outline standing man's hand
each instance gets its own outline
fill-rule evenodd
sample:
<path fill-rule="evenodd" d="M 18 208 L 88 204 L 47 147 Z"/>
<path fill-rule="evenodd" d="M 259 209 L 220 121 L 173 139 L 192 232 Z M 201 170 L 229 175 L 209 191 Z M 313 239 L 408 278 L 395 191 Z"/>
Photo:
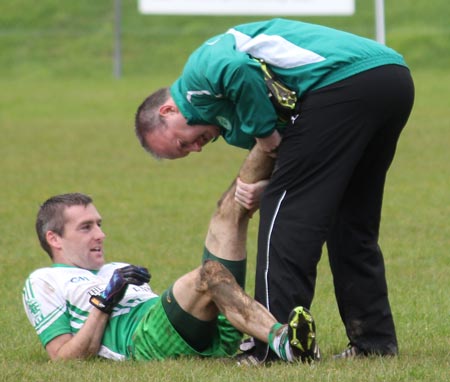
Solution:
<path fill-rule="evenodd" d="M 275 131 L 269 136 L 262 138 L 256 138 L 257 143 L 261 146 L 262 150 L 269 154 L 269 156 L 276 158 L 276 151 L 278 147 L 281 142 L 282 138 L 280 134 L 277 130 L 273 130 Z"/>
<path fill-rule="evenodd" d="M 239 176 L 236 181 L 236 189 L 234 198 L 236 202 L 246 209 L 252 212 L 252 214 L 258 209 L 262 193 L 268 184 L 270 180 L 262 180 L 255 183 L 250 184 L 242 182 Z"/>

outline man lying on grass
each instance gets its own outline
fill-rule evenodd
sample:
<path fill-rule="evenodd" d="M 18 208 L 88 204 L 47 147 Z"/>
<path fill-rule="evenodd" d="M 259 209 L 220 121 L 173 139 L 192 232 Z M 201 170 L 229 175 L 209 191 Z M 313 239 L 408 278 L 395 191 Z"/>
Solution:
<path fill-rule="evenodd" d="M 111 359 L 159 360 L 185 355 L 223 357 L 236 355 L 243 332 L 268 343 L 281 360 L 310 362 L 317 358 L 314 321 L 306 308 L 293 307 L 288 324 L 280 324 L 271 313 L 244 292 L 246 261 L 246 241 L 248 222 L 252 212 L 244 209 L 234 200 L 235 182 L 220 200 L 216 211 L 211 219 L 205 243 L 202 265 L 181 277 L 158 297 L 149 286 L 150 274 L 146 268 L 124 263 L 105 263 L 103 248 L 105 235 L 101 228 L 102 219 L 89 196 L 77 193 L 54 196 L 46 201 L 39 210 L 36 223 L 36 230 L 43 249 L 51 256 L 52 266 L 34 271 L 27 280 L 23 292 L 23 299 L 26 312 L 51 360 L 88 358 L 97 355 Z M 273 163 L 257 145 L 250 153 L 239 173 L 241 178 L 253 183 L 269 177 Z"/>

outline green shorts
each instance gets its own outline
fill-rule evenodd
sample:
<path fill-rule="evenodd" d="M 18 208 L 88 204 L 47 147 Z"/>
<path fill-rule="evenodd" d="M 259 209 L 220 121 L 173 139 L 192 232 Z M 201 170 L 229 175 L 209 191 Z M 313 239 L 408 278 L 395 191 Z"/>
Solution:
<path fill-rule="evenodd" d="M 131 348 L 131 358 L 137 360 L 160 360 L 182 356 L 223 357 L 229 357 L 234 355 L 237 351 L 243 334 L 234 328 L 223 315 L 219 315 L 217 322 L 217 329 L 212 336 L 210 344 L 207 348 L 202 351 L 198 351 L 192 348 L 181 336 L 172 325 L 161 301 L 162 296 L 167 296 L 167 290 L 144 316 L 138 326 L 133 335 L 133 344 Z"/>

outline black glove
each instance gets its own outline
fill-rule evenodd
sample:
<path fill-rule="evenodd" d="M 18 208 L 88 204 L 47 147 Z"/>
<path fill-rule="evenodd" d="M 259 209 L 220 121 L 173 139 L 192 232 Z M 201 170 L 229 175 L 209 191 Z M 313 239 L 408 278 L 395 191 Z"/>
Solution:
<path fill-rule="evenodd" d="M 138 285 L 150 282 L 151 276 L 146 268 L 132 265 L 129 265 L 122 268 L 119 268 L 115 270 L 105 290 L 99 295 L 93 295 L 90 299 L 90 303 L 100 310 L 109 314 L 112 312 L 113 308 L 123 297 L 129 284 Z"/>

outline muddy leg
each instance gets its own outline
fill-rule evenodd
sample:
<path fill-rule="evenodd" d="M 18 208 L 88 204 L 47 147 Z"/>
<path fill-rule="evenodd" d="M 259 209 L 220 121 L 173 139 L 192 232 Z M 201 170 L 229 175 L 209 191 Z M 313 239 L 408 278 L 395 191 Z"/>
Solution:
<path fill-rule="evenodd" d="M 205 245 L 208 251 L 218 257 L 229 260 L 242 260 L 246 258 L 246 241 L 249 218 L 248 211 L 234 201 L 234 197 L 236 186 L 234 181 L 227 191 L 223 195 L 218 203 L 216 211 L 211 219 L 205 242 Z M 268 179 L 273 169 L 274 159 L 268 156 L 256 145 L 249 154 L 242 166 L 240 170 L 239 175 L 242 181 L 248 183 L 253 183 L 263 179 Z"/>
<path fill-rule="evenodd" d="M 204 293 L 209 296 L 219 310 L 229 321 L 235 328 L 242 332 L 255 337 L 262 341 L 266 342 L 271 328 L 277 322 L 270 312 L 248 295 L 237 283 L 233 276 L 223 265 L 218 262 L 212 261 L 206 261 L 201 268 L 199 280 L 196 287 L 197 292 Z"/>

